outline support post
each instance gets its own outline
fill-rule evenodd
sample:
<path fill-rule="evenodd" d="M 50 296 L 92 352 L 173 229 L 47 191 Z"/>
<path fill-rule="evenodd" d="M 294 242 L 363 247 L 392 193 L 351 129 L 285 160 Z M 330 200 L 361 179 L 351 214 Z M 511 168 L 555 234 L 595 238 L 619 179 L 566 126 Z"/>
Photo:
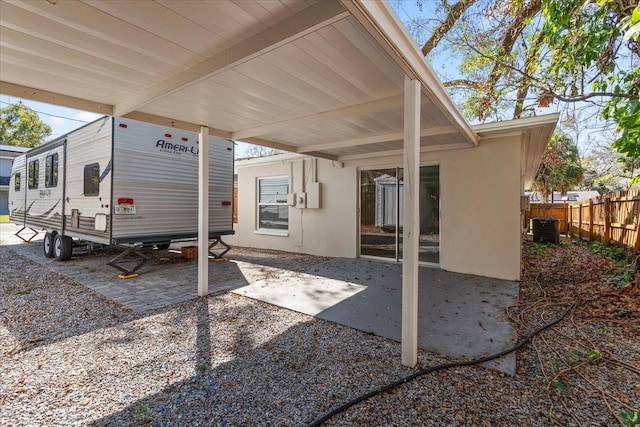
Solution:
<path fill-rule="evenodd" d="M 421 87 L 419 81 L 405 77 L 404 126 L 404 139 L 403 162 L 404 169 L 403 194 L 403 222 L 402 311 L 401 357 L 403 366 L 414 367 L 417 363 L 418 311 L 418 256 L 419 234 L 419 184 L 420 162 L 420 105 Z"/>
<path fill-rule="evenodd" d="M 208 228 L 209 218 L 209 197 L 208 193 L 209 185 L 209 131 L 208 127 L 201 126 L 200 130 L 199 139 L 199 174 L 198 195 L 199 199 L 198 208 L 198 296 L 204 296 L 208 295 L 208 253 L 209 247 L 208 240 L 209 232 Z"/>

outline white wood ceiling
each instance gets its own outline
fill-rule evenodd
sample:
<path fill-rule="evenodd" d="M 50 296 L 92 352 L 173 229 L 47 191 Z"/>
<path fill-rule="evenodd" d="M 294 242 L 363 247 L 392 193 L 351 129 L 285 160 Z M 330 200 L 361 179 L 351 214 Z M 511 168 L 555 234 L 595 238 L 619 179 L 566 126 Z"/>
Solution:
<path fill-rule="evenodd" d="M 334 159 L 342 159 L 402 149 L 403 115 L 403 89 L 405 74 L 422 81 L 422 150 L 468 147 L 477 143 L 477 135 L 456 109 L 387 2 L 369 2 L 365 0 L 274 0 L 256 1 L 206 0 L 201 1 L 153 0 L 36 0 L 26 1 L 0 0 L 0 91 L 5 94 L 86 110 L 197 130 L 200 125 L 208 126 L 213 135 Z"/>

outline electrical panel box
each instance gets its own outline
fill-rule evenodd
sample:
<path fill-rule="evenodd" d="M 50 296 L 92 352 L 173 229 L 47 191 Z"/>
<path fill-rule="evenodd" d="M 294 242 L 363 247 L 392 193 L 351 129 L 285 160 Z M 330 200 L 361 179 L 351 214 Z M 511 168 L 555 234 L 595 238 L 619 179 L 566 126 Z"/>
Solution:
<path fill-rule="evenodd" d="M 306 208 L 307 194 L 304 192 L 300 192 L 296 193 L 296 208 Z"/>
<path fill-rule="evenodd" d="M 317 209 L 321 208 L 321 183 L 315 182 L 307 185 L 306 207 L 312 209 Z"/>

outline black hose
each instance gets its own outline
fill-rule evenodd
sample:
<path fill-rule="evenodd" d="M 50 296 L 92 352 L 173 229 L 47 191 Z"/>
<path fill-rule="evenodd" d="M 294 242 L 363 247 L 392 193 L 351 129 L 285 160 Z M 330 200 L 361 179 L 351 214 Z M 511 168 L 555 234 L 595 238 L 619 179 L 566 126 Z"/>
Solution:
<path fill-rule="evenodd" d="M 516 351 L 522 347 L 535 336 L 546 329 L 561 321 L 574 307 L 576 303 L 572 303 L 568 307 L 558 318 L 538 328 L 527 335 L 510 348 L 488 356 L 468 361 L 452 362 L 438 365 L 426 368 L 387 385 L 362 395 L 348 402 L 317 419 L 312 422 L 308 427 L 317 427 L 335 415 L 358 403 L 408 382 L 416 378 L 438 370 L 456 367 L 474 365 L 490 361 Z"/>

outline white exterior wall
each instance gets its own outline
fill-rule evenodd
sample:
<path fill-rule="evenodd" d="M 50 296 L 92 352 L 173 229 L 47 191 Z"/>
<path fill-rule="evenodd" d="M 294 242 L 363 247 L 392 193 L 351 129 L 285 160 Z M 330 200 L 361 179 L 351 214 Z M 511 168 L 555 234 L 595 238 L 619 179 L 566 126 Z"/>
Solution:
<path fill-rule="evenodd" d="M 520 198 L 522 193 L 521 174 L 521 142 L 518 136 L 500 138 L 483 140 L 477 148 L 421 153 L 421 165 L 440 164 L 441 204 L 440 208 L 441 234 L 440 265 L 444 270 L 519 281 L 521 253 Z M 402 156 L 388 156 L 344 162 L 344 168 L 329 160 L 317 159 L 317 181 L 322 184 L 321 209 L 305 209 L 289 208 L 289 231 L 287 237 L 256 233 L 256 181 L 258 177 L 290 175 L 293 169 L 293 193 L 302 190 L 303 159 L 289 156 L 277 161 L 238 162 L 238 222 L 235 227 L 236 235 L 224 239 L 233 245 L 274 249 L 328 256 L 358 257 L 358 231 L 359 168 L 367 169 L 402 166 Z M 304 174 L 310 179 L 311 159 L 305 158 Z"/>
<path fill-rule="evenodd" d="M 356 241 L 357 237 L 356 207 L 357 201 L 357 173 L 354 167 L 335 168 L 329 160 L 317 159 L 317 180 L 321 185 L 321 209 L 299 209 L 295 207 L 289 207 L 289 230 L 287 236 L 265 234 L 264 232 L 256 232 L 257 212 L 257 177 L 290 175 L 290 192 L 302 191 L 303 162 L 301 158 L 270 163 L 261 163 L 254 166 L 242 166 L 242 162 L 236 163 L 238 176 L 238 222 L 234 227 L 236 234 L 232 236 L 227 236 L 223 239 L 233 245 L 260 248 L 266 248 L 328 256 L 353 257 L 357 255 Z M 312 158 L 305 158 L 304 165 L 306 178 L 311 179 Z"/>

